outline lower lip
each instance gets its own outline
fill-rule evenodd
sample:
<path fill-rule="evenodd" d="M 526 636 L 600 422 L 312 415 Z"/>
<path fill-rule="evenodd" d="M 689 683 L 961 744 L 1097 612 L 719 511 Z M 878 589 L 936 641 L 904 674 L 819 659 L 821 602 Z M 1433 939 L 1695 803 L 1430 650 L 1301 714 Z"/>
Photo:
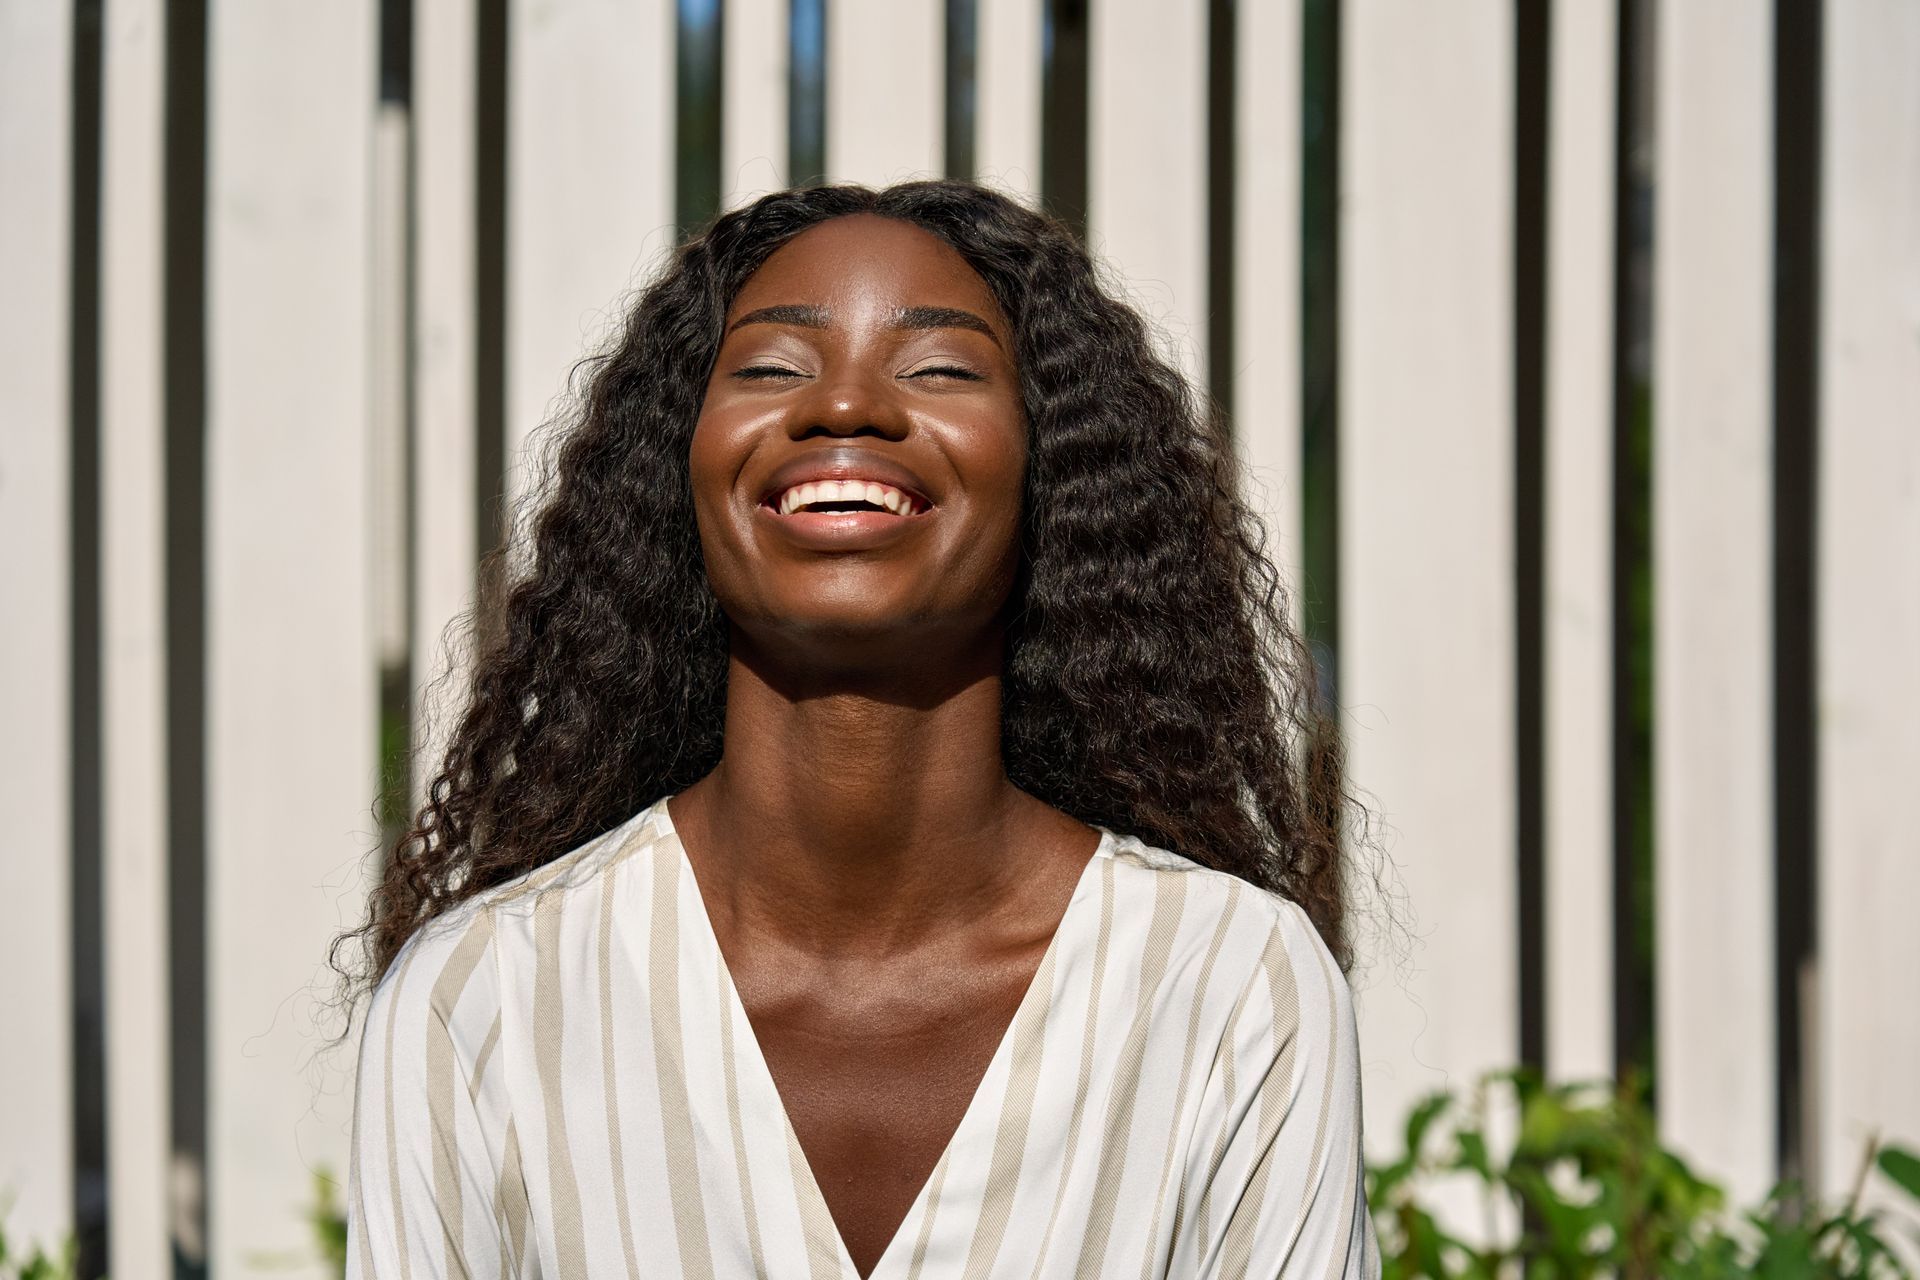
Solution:
<path fill-rule="evenodd" d="M 791 540 L 807 548 L 825 551 L 851 551 L 866 550 L 886 545 L 906 534 L 931 516 L 932 509 L 910 516 L 881 511 L 816 512 L 802 511 L 782 515 L 764 504 L 756 507 L 756 518 L 766 521 Z"/>

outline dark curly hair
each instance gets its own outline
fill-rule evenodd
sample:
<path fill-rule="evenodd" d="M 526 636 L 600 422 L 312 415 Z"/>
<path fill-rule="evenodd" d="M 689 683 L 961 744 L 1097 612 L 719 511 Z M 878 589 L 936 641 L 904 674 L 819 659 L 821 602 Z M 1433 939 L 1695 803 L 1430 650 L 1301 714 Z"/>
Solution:
<path fill-rule="evenodd" d="M 1351 968 L 1342 885 L 1343 755 L 1306 646 L 1288 624 L 1285 588 L 1263 550 L 1264 529 L 1239 494 L 1239 469 L 1221 413 L 1160 354 L 1141 315 L 1103 288 L 1098 266 L 1063 224 L 972 182 L 930 179 L 883 188 L 836 184 L 777 192 L 713 220 L 637 298 L 611 346 L 575 367 L 584 382 L 535 503 L 528 554 L 515 568 L 506 545 L 488 559 L 496 583 L 474 615 L 477 652 L 458 721 L 420 811 L 391 851 L 364 924 L 335 943 L 361 942 L 365 968 L 345 975 L 375 984 L 414 930 L 457 903 L 547 863 L 705 775 L 721 759 L 729 628 L 706 578 L 689 481 L 689 445 L 731 300 L 773 251 L 822 221 L 863 212 L 914 223 L 952 246 L 987 282 L 1010 324 L 1030 437 L 1022 516 L 1022 561 L 1009 605 L 1002 710 L 1003 769 L 1016 786 L 1084 822 L 1127 832 L 1295 900 L 1344 968 Z"/>

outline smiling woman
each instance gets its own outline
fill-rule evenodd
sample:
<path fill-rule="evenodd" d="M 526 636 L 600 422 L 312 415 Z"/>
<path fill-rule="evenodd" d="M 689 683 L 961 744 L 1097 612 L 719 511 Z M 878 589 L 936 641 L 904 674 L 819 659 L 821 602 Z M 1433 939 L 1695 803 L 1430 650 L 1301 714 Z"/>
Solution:
<path fill-rule="evenodd" d="M 361 1056 L 350 1211 L 352 1274 L 731 1277 L 1372 1276 L 1380 1269 L 1362 1188 L 1358 1043 L 1346 979 L 1337 754 L 1222 430 L 1064 227 L 993 192 L 944 181 L 783 191 L 717 219 L 638 300 L 619 343 L 596 366 L 534 529 L 533 559 L 513 588 L 428 802 L 391 859 L 362 930 L 371 998 Z"/>

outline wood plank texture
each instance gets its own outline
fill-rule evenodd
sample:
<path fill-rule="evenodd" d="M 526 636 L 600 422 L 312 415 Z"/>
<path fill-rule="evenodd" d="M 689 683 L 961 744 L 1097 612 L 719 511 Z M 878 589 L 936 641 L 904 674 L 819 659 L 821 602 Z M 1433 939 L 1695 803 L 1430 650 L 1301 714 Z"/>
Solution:
<path fill-rule="evenodd" d="M 1346 5 L 1343 40 L 1340 406 L 1342 582 L 1340 700 L 1348 727 L 1352 780 L 1372 798 L 1403 887 L 1415 941 L 1407 957 L 1382 956 L 1359 990 L 1369 1142 L 1385 1151 L 1414 1098 L 1514 1060 L 1518 1051 L 1514 722 L 1511 265 L 1512 187 L 1512 20 L 1510 6 L 1486 0 L 1440 8 L 1361 0 Z"/>
<path fill-rule="evenodd" d="M 10 605 L 0 639 L 0 807 L 10 817 L 0 855 L 0 895 L 18 914 L 0 936 L 0 973 L 27 976 L 8 980 L 6 1032 L 9 1041 L 32 1051 L 0 1053 L 0 1204 L 15 1196 L 8 1230 L 52 1245 L 71 1228 L 73 1183 L 70 922 L 71 863 L 70 766 L 69 306 L 72 13 L 70 4 L 0 0 L 0 291 L 0 543 L 9 549 L 1 579 Z"/>
<path fill-rule="evenodd" d="M 101 429 L 104 936 L 106 941 L 108 1202 L 111 1222 L 108 1274 L 120 1280 L 161 1280 L 172 1275 L 167 1192 L 170 1155 L 170 1027 L 167 821 L 164 380 L 162 367 L 164 6 L 157 0 L 118 0 L 106 10 L 103 42 Z"/>
<path fill-rule="evenodd" d="M 575 363 L 612 335 L 624 313 L 625 295 L 656 268 L 674 244 L 674 9 L 664 0 L 573 0 L 565 4 L 513 0 L 510 15 L 508 185 L 506 460 L 510 498 L 518 506 L 536 475 L 544 439 L 527 448 L 536 430 L 562 409 Z"/>
<path fill-rule="evenodd" d="M 1207 5 L 1163 4 L 1153 0 L 1115 0 L 1090 17 L 1089 91 L 1089 246 L 1115 273 L 1114 281 L 1159 328 L 1179 366 L 1195 379 L 1204 378 L 1208 312 L 1206 295 Z M 1142 80 L 1150 75 L 1152 88 L 1145 91 Z"/>
<path fill-rule="evenodd" d="M 1040 186 L 1043 5 L 1042 0 L 978 0 L 976 171 L 979 179 L 1037 205 Z"/>
<path fill-rule="evenodd" d="M 377 784 L 375 659 L 371 593 L 370 187 L 377 27 L 373 0 L 317 6 L 286 0 L 225 0 L 209 12 L 207 549 L 208 579 L 208 1121 L 210 1268 L 237 1275 L 265 1258 L 285 1261 L 293 1274 L 322 1275 L 300 1207 L 310 1202 L 314 1167 L 345 1173 L 351 1057 L 322 1054 L 331 989 L 323 965 L 330 937 L 359 911 L 361 860 L 378 839 L 370 804 Z"/>
<path fill-rule="evenodd" d="M 1240 9 L 1236 48 L 1237 131 L 1235 236 L 1234 361 L 1232 376 L 1235 444 L 1249 476 L 1248 499 L 1267 523 L 1268 551 L 1290 592 L 1291 624 L 1301 627 L 1303 453 L 1301 434 L 1301 215 L 1302 5 L 1296 0 L 1275 0 Z"/>
<path fill-rule="evenodd" d="M 1820 814 L 1816 1102 L 1822 1145 L 1816 1165 L 1828 1195 L 1842 1195 L 1856 1175 L 1868 1133 L 1920 1150 L 1920 1003 L 1913 991 L 1920 974 L 1920 837 L 1900 801 L 1920 774 L 1920 73 L 1920 9 L 1899 0 L 1850 0 L 1826 5 L 1823 314 L 1820 372 L 1822 429 L 1818 503 Z M 1893 1200 L 1883 1181 L 1872 1189 L 1870 1204 Z"/>
<path fill-rule="evenodd" d="M 1771 557 L 1771 12 L 1739 0 L 1658 6 L 1654 330 L 1655 946 L 1659 1102 L 1663 1132 L 1685 1155 L 1725 1180 L 1743 1204 L 1770 1186 L 1776 1168 L 1773 900 Z"/>
<path fill-rule="evenodd" d="M 1561 1079 L 1606 1077 L 1613 1071 L 1612 542 L 1614 511 L 1612 448 L 1614 134 L 1616 105 L 1616 20 L 1612 6 L 1562 0 L 1553 7 L 1550 68 L 1545 465 L 1545 840 L 1546 1050 L 1548 1071 Z"/>
<path fill-rule="evenodd" d="M 939 176 L 943 170 L 944 5 L 937 0 L 834 0 L 827 15 L 827 167 L 834 180 L 883 185 L 904 179 Z"/>

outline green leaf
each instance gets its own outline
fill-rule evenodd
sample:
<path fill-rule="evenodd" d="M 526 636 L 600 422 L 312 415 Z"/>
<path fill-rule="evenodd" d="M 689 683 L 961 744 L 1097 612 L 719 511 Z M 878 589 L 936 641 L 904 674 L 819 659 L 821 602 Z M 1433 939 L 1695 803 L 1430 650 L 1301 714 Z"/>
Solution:
<path fill-rule="evenodd" d="M 1920 1155 L 1901 1147 L 1889 1145 L 1882 1148 L 1876 1161 L 1881 1172 L 1915 1199 L 1920 1201 Z"/>
<path fill-rule="evenodd" d="M 1409 1160 L 1417 1160 L 1425 1135 L 1431 1125 L 1451 1104 L 1451 1098 L 1444 1092 L 1437 1092 L 1420 1101 L 1409 1116 L 1406 1126 L 1406 1150 Z"/>

